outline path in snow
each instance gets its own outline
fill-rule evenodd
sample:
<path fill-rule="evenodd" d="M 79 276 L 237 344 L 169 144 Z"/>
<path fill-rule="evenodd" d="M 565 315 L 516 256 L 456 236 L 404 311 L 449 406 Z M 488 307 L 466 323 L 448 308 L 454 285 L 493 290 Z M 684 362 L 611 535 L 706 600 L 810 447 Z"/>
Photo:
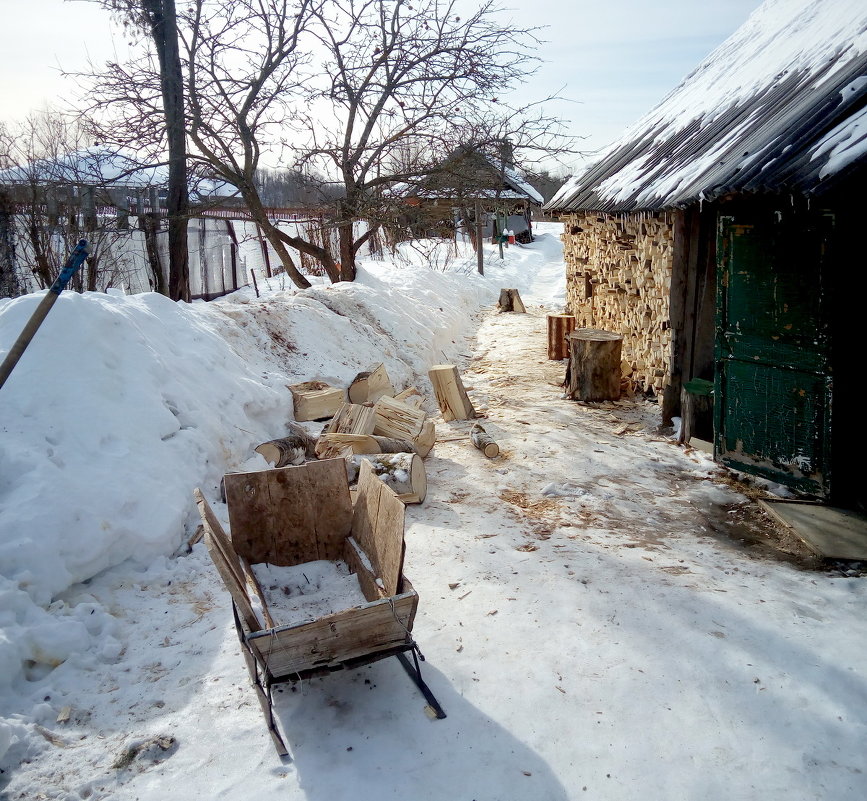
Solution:
<path fill-rule="evenodd" d="M 865 582 L 796 568 L 737 542 L 739 535 L 761 540 L 765 525 L 745 499 L 720 481 L 719 469 L 704 455 L 676 447 L 656 432 L 657 406 L 642 401 L 589 407 L 562 399 L 562 365 L 545 359 L 544 309 L 538 305 L 559 295 L 563 270 L 551 235 L 509 255 L 523 259 L 518 274 L 492 260 L 485 273 L 521 290 L 529 315 L 480 313 L 477 338 L 466 346 L 462 375 L 504 454 L 490 461 L 468 443 L 469 422 L 438 423 L 439 441 L 426 461 L 429 484 L 425 504 L 407 507 L 406 572 L 421 596 L 414 634 L 427 658 L 422 670 L 449 717 L 433 722 L 423 713 L 424 701 L 394 659 L 278 690 L 278 713 L 292 757 L 281 762 L 273 751 L 235 639 L 228 599 L 201 544 L 185 559 L 156 559 L 145 571 L 125 563 L 71 588 L 62 598 L 88 628 L 111 630 L 99 653 L 77 654 L 43 679 L 33 676 L 19 726 L 32 735 L 10 753 L 23 761 L 0 791 L 0 798 L 108 801 L 180 801 L 248 798 L 317 801 L 412 798 L 416 801 L 630 801 L 635 798 L 722 801 L 862 800 L 866 794 Z M 336 291 L 321 291 L 329 303 L 349 302 Z M 69 723 L 55 721 L 62 707 L 71 706 Z"/>

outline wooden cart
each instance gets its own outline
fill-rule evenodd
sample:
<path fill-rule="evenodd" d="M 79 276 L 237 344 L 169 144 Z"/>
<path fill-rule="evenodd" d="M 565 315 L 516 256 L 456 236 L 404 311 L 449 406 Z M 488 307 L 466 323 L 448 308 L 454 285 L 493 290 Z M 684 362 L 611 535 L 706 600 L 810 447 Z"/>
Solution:
<path fill-rule="evenodd" d="M 194 492 L 203 521 L 207 548 L 232 598 L 236 625 L 243 653 L 274 743 L 281 755 L 288 753 L 274 719 L 271 687 L 278 682 L 295 681 L 369 663 L 393 655 L 398 657 L 425 697 L 439 719 L 446 715 L 421 677 L 419 660 L 424 660 L 411 634 L 419 597 L 403 573 L 404 541 L 404 505 L 393 491 L 377 478 L 369 465 L 363 466 L 354 507 L 351 503 L 344 459 L 330 459 L 297 466 L 250 473 L 227 474 L 224 479 L 231 531 L 231 540 L 198 489 Z M 292 626 L 273 621 L 265 597 L 250 566 L 262 563 L 290 567 L 314 560 L 342 560 L 350 566 L 368 603 Z M 411 652 L 412 664 L 405 654 Z"/>

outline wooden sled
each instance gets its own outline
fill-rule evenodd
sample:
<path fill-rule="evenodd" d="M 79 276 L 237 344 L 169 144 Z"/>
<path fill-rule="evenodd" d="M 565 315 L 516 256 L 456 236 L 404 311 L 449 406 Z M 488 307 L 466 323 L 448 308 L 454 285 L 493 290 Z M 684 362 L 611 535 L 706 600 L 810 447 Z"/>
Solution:
<path fill-rule="evenodd" d="M 428 702 L 438 719 L 446 715 L 421 677 L 419 660 L 424 660 L 411 634 L 419 597 L 403 573 L 404 543 L 404 505 L 393 491 L 378 479 L 369 465 L 362 465 L 355 508 L 351 504 L 344 459 L 330 459 L 302 465 L 249 473 L 227 474 L 224 478 L 232 537 L 227 535 L 198 488 L 194 493 L 203 521 L 207 548 L 232 598 L 236 626 L 243 653 L 274 744 L 282 757 L 288 753 L 273 716 L 272 685 L 282 682 L 293 682 L 339 670 L 358 667 L 390 656 L 397 656 Z M 261 563 L 287 567 L 313 561 L 341 559 L 349 565 L 367 602 L 359 606 L 294 625 L 281 625 L 271 617 L 265 597 L 250 567 Z M 411 652 L 412 664 L 405 654 Z"/>

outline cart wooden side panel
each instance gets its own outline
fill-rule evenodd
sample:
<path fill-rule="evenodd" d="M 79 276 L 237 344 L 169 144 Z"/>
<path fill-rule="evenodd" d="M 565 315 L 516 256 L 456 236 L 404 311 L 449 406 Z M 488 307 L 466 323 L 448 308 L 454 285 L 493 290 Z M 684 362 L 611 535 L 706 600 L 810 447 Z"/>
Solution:
<path fill-rule="evenodd" d="M 340 667 L 342 663 L 404 646 L 411 641 L 410 630 L 418 603 L 418 596 L 414 590 L 400 595 L 320 618 L 305 624 L 262 631 L 247 635 L 246 639 L 273 677 L 283 677 L 309 670 Z"/>
<path fill-rule="evenodd" d="M 352 523 L 352 510 L 343 458 L 308 463 L 298 467 L 289 467 L 256 472 L 228 474 L 224 478 L 233 544 L 236 552 L 250 564 L 265 563 L 280 566 L 289 566 L 322 559 L 332 561 L 342 558 L 345 538 L 349 535 Z"/>

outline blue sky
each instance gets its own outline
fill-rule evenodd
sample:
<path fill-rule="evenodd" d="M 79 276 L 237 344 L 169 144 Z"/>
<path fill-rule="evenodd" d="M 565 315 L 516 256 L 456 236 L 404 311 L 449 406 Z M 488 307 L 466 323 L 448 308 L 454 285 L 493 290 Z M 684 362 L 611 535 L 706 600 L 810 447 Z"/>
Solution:
<path fill-rule="evenodd" d="M 549 111 L 564 118 L 570 134 L 584 137 L 577 146 L 587 152 L 603 147 L 677 85 L 712 50 L 726 38 L 761 4 L 758 0 L 582 0 L 523 0 L 522 4 L 504 3 L 503 17 L 523 26 L 546 26 L 538 34 L 545 42 L 538 53 L 546 62 L 525 89 L 529 97 L 542 97 L 560 90 L 569 101 L 553 105 Z M 59 105 L 74 99 L 77 89 L 59 76 L 59 66 L 71 71 L 85 66 L 88 56 L 98 63 L 126 50 L 121 30 L 110 23 L 108 13 L 92 2 L 53 0 L 0 0 L 5 23 L 0 32 L 0 77 L 3 87 L 2 118 L 15 119 L 46 104 Z M 565 166 L 574 168 L 582 162 L 578 157 L 568 157 Z"/>

